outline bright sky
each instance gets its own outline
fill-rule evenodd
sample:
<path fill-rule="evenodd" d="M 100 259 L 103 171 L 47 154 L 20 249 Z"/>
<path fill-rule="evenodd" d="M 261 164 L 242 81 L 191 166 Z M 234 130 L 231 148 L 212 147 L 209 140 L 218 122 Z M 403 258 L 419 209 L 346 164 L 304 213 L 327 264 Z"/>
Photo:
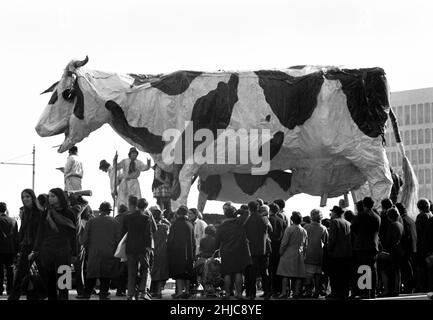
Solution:
<path fill-rule="evenodd" d="M 281 68 L 297 65 L 310 64 L 384 68 L 392 91 L 406 90 L 433 86 L 433 67 L 432 58 L 433 2 L 417 0 L 408 1 L 346 0 L 333 1 L 291 0 L 242 1 L 226 0 L 194 1 L 190 0 L 174 1 L 105 0 L 101 1 L 16 0 L 0 2 L 0 60 L 2 64 L 0 82 L 2 102 L 0 132 L 0 163 L 24 154 L 29 155 L 10 161 L 30 163 L 32 146 L 36 145 L 36 193 L 40 194 L 58 186 L 63 187 L 63 175 L 54 168 L 64 165 L 67 154 L 58 154 L 53 146 L 61 144 L 64 135 L 41 139 L 33 128 L 51 96 L 39 94 L 60 78 L 67 63 L 73 59 L 83 59 L 87 54 L 90 60 L 87 67 L 91 69 L 129 73 L 164 73 L 183 69 L 209 71 L 222 69 L 229 70 L 244 70 L 264 68 Z M 99 161 L 104 158 L 111 163 L 115 150 L 119 150 L 119 159 L 126 157 L 130 146 L 106 125 L 78 145 L 85 172 L 82 187 L 93 190 L 93 196 L 88 198 L 92 207 L 96 209 L 102 201 L 111 199 L 107 175 L 98 170 Z M 7 202 L 11 216 L 16 216 L 21 205 L 20 194 L 24 188 L 31 187 L 32 177 L 31 166 L 0 165 L 0 201 Z M 287 202 L 288 210 L 300 210 L 303 215 L 319 205 L 320 198 L 298 194 Z M 150 170 L 140 177 L 143 196 L 152 201 L 151 186 L 154 172 Z M 212 201 L 207 204 L 205 211 L 221 213 L 221 203 Z M 188 205 L 196 205 L 197 189 L 193 186 Z M 329 199 L 327 209 L 338 203 L 338 199 Z M 145 161 L 146 154 L 140 152 L 139 159 Z"/>

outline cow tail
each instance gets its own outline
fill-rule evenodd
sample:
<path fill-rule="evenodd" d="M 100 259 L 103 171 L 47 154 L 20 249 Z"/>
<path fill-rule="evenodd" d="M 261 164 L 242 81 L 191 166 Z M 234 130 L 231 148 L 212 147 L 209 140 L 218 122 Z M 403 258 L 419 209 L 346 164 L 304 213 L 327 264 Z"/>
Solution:
<path fill-rule="evenodd" d="M 402 143 L 397 121 L 397 120 L 393 111 L 390 107 L 389 115 L 392 125 L 395 138 L 397 144 L 403 159 L 402 160 L 403 178 L 404 182 L 403 185 L 402 190 L 398 196 L 398 201 L 402 203 L 406 208 L 409 216 L 415 218 L 417 210 L 416 204 L 418 196 L 418 191 L 419 187 L 416 175 L 410 162 L 406 155 L 403 143 Z"/>

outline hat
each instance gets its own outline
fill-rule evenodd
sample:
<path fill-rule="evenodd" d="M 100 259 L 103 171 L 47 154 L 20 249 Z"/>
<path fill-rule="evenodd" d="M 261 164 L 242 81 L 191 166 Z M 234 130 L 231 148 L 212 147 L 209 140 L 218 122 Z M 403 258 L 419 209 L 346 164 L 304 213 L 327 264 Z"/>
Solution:
<path fill-rule="evenodd" d="M 112 208 L 110 203 L 108 202 L 102 202 L 99 208 L 99 211 L 104 212 L 108 212 L 112 211 Z"/>
<path fill-rule="evenodd" d="M 135 152 L 138 156 L 139 151 L 138 153 L 138 151 L 135 147 L 131 147 L 129 151 L 128 156 L 130 156 L 130 154 Z"/>
<path fill-rule="evenodd" d="M 105 167 L 109 167 L 111 165 L 105 160 L 101 160 L 100 162 L 99 169 L 101 169 Z"/>
<path fill-rule="evenodd" d="M 340 215 L 344 213 L 344 211 L 341 207 L 337 206 L 335 206 L 329 211 L 336 213 Z"/>
<path fill-rule="evenodd" d="M 69 153 L 76 153 L 78 150 L 79 149 L 75 146 L 73 146 L 69 149 Z"/>

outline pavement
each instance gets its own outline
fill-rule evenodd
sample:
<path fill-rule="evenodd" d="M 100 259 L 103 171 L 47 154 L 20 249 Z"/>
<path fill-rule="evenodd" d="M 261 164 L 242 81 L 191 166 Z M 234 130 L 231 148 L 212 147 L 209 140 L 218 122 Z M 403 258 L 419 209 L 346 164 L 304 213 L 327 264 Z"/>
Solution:
<path fill-rule="evenodd" d="M 365 299 L 368 300 L 376 301 L 397 300 L 430 300 L 433 298 L 429 298 L 427 293 L 418 293 L 416 294 L 402 294 L 397 297 L 389 297 L 370 299 Z M 162 292 L 162 300 L 174 300 L 172 296 L 175 292 L 175 283 L 172 279 L 168 280 L 164 289 Z M 189 300 L 221 300 L 218 297 L 206 296 L 199 292 L 195 295 L 189 298 Z M 126 297 L 120 297 L 116 296 L 116 290 L 110 290 L 109 300 L 126 300 Z M 77 294 L 76 290 L 69 290 L 69 299 L 72 300 L 81 301 L 76 298 Z M 264 292 L 260 291 L 257 291 L 257 296 L 256 301 L 265 300 L 259 296 Z M 319 299 L 305 298 L 299 300 L 326 300 L 322 295 Z M 92 295 L 90 300 L 99 300 L 99 295 Z M 7 296 L 4 294 L 0 296 L 0 301 L 7 300 Z M 21 300 L 26 300 L 26 296 L 22 295 Z M 272 298 L 269 300 L 277 300 Z M 430 292 L 430 297 L 432 294 Z"/>

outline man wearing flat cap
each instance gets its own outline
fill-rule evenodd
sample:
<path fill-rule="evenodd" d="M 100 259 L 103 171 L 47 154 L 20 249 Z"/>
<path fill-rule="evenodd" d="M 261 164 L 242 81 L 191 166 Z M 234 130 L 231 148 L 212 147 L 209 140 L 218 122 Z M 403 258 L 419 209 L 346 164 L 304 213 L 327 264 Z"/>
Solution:
<path fill-rule="evenodd" d="M 131 147 L 128 154 L 128 158 L 123 160 L 119 162 L 117 167 L 119 171 L 119 179 L 121 180 L 118 189 L 118 206 L 123 204 L 128 206 L 128 202 L 129 196 L 134 196 L 138 198 L 138 199 L 142 198 L 141 193 L 140 185 L 138 179 L 142 171 L 146 171 L 150 169 L 150 159 L 147 159 L 147 164 L 145 164 L 141 161 L 137 159 L 138 151 L 135 147 Z"/>
<path fill-rule="evenodd" d="M 113 218 L 109 216 L 112 209 L 111 204 L 107 202 L 102 202 L 99 208 L 100 215 L 93 219 L 89 220 L 84 230 L 84 234 L 82 240 L 82 244 L 88 254 L 87 270 L 85 284 L 85 294 L 76 297 L 79 299 L 89 299 L 92 292 L 96 284 L 96 279 L 100 279 L 100 291 L 99 296 L 100 300 L 107 300 L 109 293 L 109 287 L 111 279 L 117 276 L 120 261 L 114 257 L 118 242 L 120 241 L 120 224 Z"/>

